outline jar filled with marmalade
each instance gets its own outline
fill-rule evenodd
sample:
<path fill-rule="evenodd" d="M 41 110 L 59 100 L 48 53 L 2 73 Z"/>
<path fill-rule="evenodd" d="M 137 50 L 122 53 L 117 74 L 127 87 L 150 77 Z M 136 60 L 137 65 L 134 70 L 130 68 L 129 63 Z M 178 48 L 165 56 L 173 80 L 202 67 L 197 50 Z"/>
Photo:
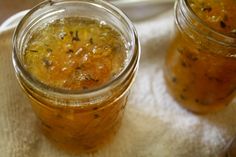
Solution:
<path fill-rule="evenodd" d="M 139 61 L 140 51 L 139 41 L 135 30 L 131 22 L 119 9 L 104 1 L 98 0 L 56 0 L 43 2 L 31 10 L 21 21 L 15 31 L 13 42 L 13 63 L 19 83 L 27 95 L 40 122 L 40 127 L 42 131 L 46 136 L 51 141 L 61 148 L 72 153 L 88 152 L 95 151 L 112 139 L 120 127 L 130 88 L 136 75 Z"/>
<path fill-rule="evenodd" d="M 174 38 L 171 44 L 166 57 L 164 73 L 167 86 L 170 93 L 182 106 L 191 111 L 197 113 L 206 113 L 218 111 L 229 104 L 233 99 L 235 95 L 236 83 L 236 4 L 236 0 L 223 0 L 219 1 L 215 0 L 210 0 L 206 1 L 202 0 L 177 0 L 175 8 L 175 31 Z"/>

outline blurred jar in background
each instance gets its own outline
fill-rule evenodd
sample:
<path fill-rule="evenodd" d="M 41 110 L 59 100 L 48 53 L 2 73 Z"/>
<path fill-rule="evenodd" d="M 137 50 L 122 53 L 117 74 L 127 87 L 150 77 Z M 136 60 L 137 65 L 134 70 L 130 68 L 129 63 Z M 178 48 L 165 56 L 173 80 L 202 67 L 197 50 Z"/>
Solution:
<path fill-rule="evenodd" d="M 236 19 L 236 2 L 233 0 L 225 0 L 219 1 L 211 0 L 207 1 L 197 0 L 177 0 L 175 8 L 175 33 L 173 41 L 167 53 L 164 70 L 166 83 L 170 94 L 178 101 L 180 105 L 189 110 L 196 113 L 206 113 L 218 111 L 228 105 L 233 99 L 235 95 L 236 83 L 236 23 L 234 19 Z"/>

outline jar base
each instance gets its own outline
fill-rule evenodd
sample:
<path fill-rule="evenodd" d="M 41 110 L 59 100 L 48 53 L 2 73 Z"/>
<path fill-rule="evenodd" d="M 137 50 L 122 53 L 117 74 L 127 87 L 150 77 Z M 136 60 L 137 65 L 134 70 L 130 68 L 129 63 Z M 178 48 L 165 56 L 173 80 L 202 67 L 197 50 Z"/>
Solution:
<path fill-rule="evenodd" d="M 64 152 L 72 155 L 76 155 L 84 153 L 95 153 L 101 149 L 112 143 L 121 125 L 121 122 L 118 123 L 120 124 L 116 124 L 116 126 L 108 131 L 102 135 L 98 137 L 99 136 L 94 136 L 94 137 L 89 139 L 83 138 L 82 137 L 80 141 L 79 138 L 75 139 L 63 139 L 62 136 L 60 137 L 54 134 L 46 128 L 45 127 L 42 123 L 38 125 L 39 128 L 41 132 L 47 139 L 50 143 L 58 149 L 64 151 Z"/>
<path fill-rule="evenodd" d="M 227 107 L 226 103 L 222 104 L 223 103 L 213 104 L 206 105 L 198 103 L 197 103 L 193 100 L 182 100 L 179 96 L 175 91 L 173 88 L 174 88 L 171 84 L 171 82 L 165 77 L 164 76 L 166 86 L 167 88 L 168 93 L 175 99 L 178 104 L 178 105 L 182 107 L 190 112 L 194 113 L 195 114 L 206 114 L 215 113 L 220 111 Z"/>

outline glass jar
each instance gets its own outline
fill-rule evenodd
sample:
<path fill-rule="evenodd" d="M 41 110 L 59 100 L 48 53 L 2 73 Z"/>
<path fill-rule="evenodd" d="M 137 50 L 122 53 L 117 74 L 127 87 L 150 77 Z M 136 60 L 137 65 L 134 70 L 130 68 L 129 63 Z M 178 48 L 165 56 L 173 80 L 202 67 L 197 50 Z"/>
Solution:
<path fill-rule="evenodd" d="M 40 127 L 45 135 L 54 143 L 65 150 L 73 153 L 88 152 L 95 151 L 112 139 L 120 127 L 130 88 L 137 72 L 140 54 L 140 44 L 135 29 L 130 20 L 126 17 L 122 11 L 107 2 L 100 0 L 57 0 L 53 1 L 46 1 L 33 8 L 30 12 L 26 14 L 17 27 L 13 39 L 13 62 L 17 78 L 22 88 L 28 96 L 32 106 L 40 122 Z M 100 87 L 94 89 L 76 90 L 68 90 L 54 87 L 44 84 L 33 77 L 25 67 L 23 57 L 27 42 L 34 32 L 44 24 L 50 23 L 51 21 L 67 17 L 78 17 L 76 16 L 94 19 L 108 24 L 118 31 L 122 36 L 128 49 L 127 54 L 126 63 L 122 71 L 111 80 Z"/>
<path fill-rule="evenodd" d="M 197 16 L 191 8 L 188 0 L 177 0 L 175 7 L 175 30 L 174 37 L 166 56 L 164 71 L 164 74 L 167 86 L 170 93 L 182 106 L 191 111 L 197 113 L 206 113 L 218 111 L 229 104 L 235 96 L 236 82 L 236 38 L 227 35 L 214 30 L 202 19 Z M 211 11 L 210 8 L 205 11 Z"/>

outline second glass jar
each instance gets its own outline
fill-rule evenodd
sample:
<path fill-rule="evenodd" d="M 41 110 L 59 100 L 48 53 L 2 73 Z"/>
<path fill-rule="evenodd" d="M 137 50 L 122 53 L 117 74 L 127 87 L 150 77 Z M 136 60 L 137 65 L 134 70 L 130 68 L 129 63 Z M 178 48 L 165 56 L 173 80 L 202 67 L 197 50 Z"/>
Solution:
<path fill-rule="evenodd" d="M 175 8 L 175 31 L 174 38 L 171 44 L 166 57 L 164 72 L 166 82 L 168 89 L 171 94 L 182 106 L 191 111 L 197 113 L 208 113 L 218 111 L 228 105 L 233 99 L 235 95 L 236 83 L 236 38 L 219 32 L 214 30 L 202 19 L 198 17 L 192 9 L 189 0 L 177 0 Z M 209 7 L 198 11 L 211 11 L 212 8 Z"/>

